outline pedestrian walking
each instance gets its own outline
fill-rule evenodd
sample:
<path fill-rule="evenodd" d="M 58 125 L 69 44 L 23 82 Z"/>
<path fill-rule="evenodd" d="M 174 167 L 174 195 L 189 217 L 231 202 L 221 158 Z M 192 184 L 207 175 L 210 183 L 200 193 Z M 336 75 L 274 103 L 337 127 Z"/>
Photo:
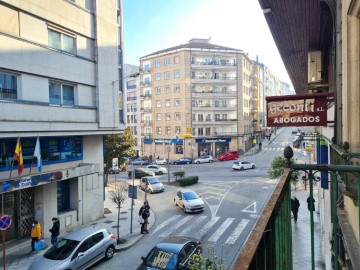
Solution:
<path fill-rule="evenodd" d="M 31 241 L 31 245 L 32 251 L 35 251 L 35 243 L 41 240 L 42 231 L 40 223 L 36 220 L 34 220 L 32 224 L 31 236 L 32 240 Z"/>
<path fill-rule="evenodd" d="M 310 195 L 307 199 L 308 209 L 310 211 L 315 211 L 315 199 L 310 197 Z"/>
<path fill-rule="evenodd" d="M 148 224 L 148 218 L 150 215 L 150 207 L 148 201 L 144 201 L 144 202 L 142 206 L 139 211 L 139 216 L 141 216 L 143 220 L 143 223 L 141 223 L 141 234 L 149 233 L 147 226 Z"/>
<path fill-rule="evenodd" d="M 51 232 L 51 244 L 54 245 L 57 243 L 58 238 L 60 231 L 60 222 L 58 218 L 54 217 L 52 219 L 53 225 L 51 229 L 48 230 Z"/>
<path fill-rule="evenodd" d="M 291 210 L 293 214 L 295 224 L 297 223 L 298 215 L 298 211 L 300 206 L 300 202 L 299 201 L 296 197 L 297 196 L 293 196 L 291 199 Z"/>

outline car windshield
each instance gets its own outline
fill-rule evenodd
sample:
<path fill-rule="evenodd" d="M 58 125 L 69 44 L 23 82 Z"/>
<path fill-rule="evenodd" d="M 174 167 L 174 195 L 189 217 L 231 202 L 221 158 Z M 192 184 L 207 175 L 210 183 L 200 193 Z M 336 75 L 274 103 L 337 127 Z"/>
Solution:
<path fill-rule="evenodd" d="M 157 178 L 148 178 L 148 182 L 151 184 L 161 183 L 160 182 L 158 178 Z"/>
<path fill-rule="evenodd" d="M 150 252 L 147 257 L 145 263 L 144 261 L 145 266 L 150 267 L 161 269 L 172 270 L 176 269 L 176 264 L 178 256 L 178 254 L 173 253 L 165 251 L 161 249 L 154 247 Z"/>
<path fill-rule="evenodd" d="M 46 252 L 43 256 L 48 259 L 51 260 L 63 260 L 70 256 L 70 255 L 75 249 L 78 245 L 79 241 L 72 240 L 64 238 L 61 238 L 56 244 L 46 251 Z"/>
<path fill-rule="evenodd" d="M 197 194 L 194 192 L 187 192 L 183 193 L 183 195 L 185 200 L 190 200 L 197 199 L 199 198 Z"/>

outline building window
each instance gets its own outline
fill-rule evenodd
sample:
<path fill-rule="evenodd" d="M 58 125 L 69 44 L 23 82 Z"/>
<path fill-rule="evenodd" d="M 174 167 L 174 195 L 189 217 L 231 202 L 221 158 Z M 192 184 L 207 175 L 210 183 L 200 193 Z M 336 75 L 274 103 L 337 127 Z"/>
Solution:
<path fill-rule="evenodd" d="M 17 77 L 13 75 L 2 73 L 0 71 L 0 98 L 13 99 L 17 99 Z"/>
<path fill-rule="evenodd" d="M 203 122 L 204 121 L 203 114 L 198 114 L 198 122 Z"/>
<path fill-rule="evenodd" d="M 165 66 L 169 66 L 170 64 L 170 58 L 165 58 L 164 60 L 164 64 Z"/>
<path fill-rule="evenodd" d="M 174 64 L 176 64 L 180 63 L 180 60 L 179 56 L 175 56 L 174 59 Z"/>
<path fill-rule="evenodd" d="M 49 94 L 50 104 L 60 105 L 73 106 L 75 103 L 75 101 L 74 86 L 68 85 L 63 84 L 58 82 L 50 82 L 49 85 Z"/>
<path fill-rule="evenodd" d="M 175 115 L 175 120 L 178 120 L 176 121 L 180 120 L 180 118 L 181 114 L 178 112 L 176 112 Z"/>
<path fill-rule="evenodd" d="M 175 130 L 177 134 L 181 134 L 181 127 L 180 126 L 176 126 L 175 129 Z"/>
<path fill-rule="evenodd" d="M 160 81 L 161 79 L 161 74 L 160 73 L 156 73 L 155 78 L 156 81 Z"/>
<path fill-rule="evenodd" d="M 161 134 L 162 133 L 161 128 L 162 127 L 157 127 L 157 134 Z"/>
<path fill-rule="evenodd" d="M 210 136 L 211 134 L 211 128 L 205 128 L 205 132 L 206 136 Z"/>
<path fill-rule="evenodd" d="M 180 78 L 180 70 L 175 70 L 174 73 L 174 77 L 176 78 Z"/>
<path fill-rule="evenodd" d="M 161 87 L 156 87 L 155 92 L 156 90 L 156 94 L 161 94 Z"/>
<path fill-rule="evenodd" d="M 70 210 L 70 180 L 65 180 L 61 181 L 58 181 L 57 184 L 57 212 L 59 213 L 64 212 Z"/>
<path fill-rule="evenodd" d="M 170 93 L 170 85 L 167 85 L 165 88 L 165 93 Z"/>
<path fill-rule="evenodd" d="M 203 136 L 204 132 L 203 134 L 203 128 L 198 128 L 198 136 Z"/>
<path fill-rule="evenodd" d="M 161 66 L 161 61 L 160 60 L 156 60 L 155 65 L 157 68 Z"/>
<path fill-rule="evenodd" d="M 170 72 L 169 71 L 164 73 L 164 78 L 165 80 L 169 80 L 170 78 Z"/>
<path fill-rule="evenodd" d="M 166 127 L 166 134 L 171 134 L 171 127 Z"/>
<path fill-rule="evenodd" d="M 165 102 L 165 107 L 170 107 L 171 104 L 170 99 L 166 99 Z"/>
<path fill-rule="evenodd" d="M 165 115 L 165 119 L 166 121 L 170 121 L 171 120 L 170 113 L 166 113 Z"/>
<path fill-rule="evenodd" d="M 156 106 L 157 108 L 161 107 L 161 101 L 159 100 L 156 101 Z"/>
<path fill-rule="evenodd" d="M 180 92 L 180 84 L 175 84 L 174 87 L 174 92 Z"/>
<path fill-rule="evenodd" d="M 150 69 L 150 64 L 145 64 L 144 66 L 144 70 L 149 71 Z"/>
<path fill-rule="evenodd" d="M 156 116 L 157 121 L 161 121 L 161 113 L 157 113 Z"/>
<path fill-rule="evenodd" d="M 48 45 L 52 48 L 68 52 L 74 54 L 76 54 L 76 39 L 73 37 L 57 31 L 51 30 L 53 29 L 48 29 Z"/>
<path fill-rule="evenodd" d="M 180 100 L 181 99 L 175 99 L 174 102 L 175 107 L 180 106 L 181 105 Z"/>

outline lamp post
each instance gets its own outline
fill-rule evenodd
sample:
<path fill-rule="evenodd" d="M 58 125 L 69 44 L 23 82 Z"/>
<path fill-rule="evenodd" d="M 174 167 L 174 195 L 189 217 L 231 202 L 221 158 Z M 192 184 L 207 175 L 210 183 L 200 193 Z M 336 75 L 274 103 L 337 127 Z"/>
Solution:
<path fill-rule="evenodd" d="M 168 144 L 168 158 L 167 162 L 168 166 L 168 182 L 170 182 L 170 146 L 173 138 L 177 138 L 175 139 L 178 140 L 179 135 L 177 134 L 172 137 L 171 138 Z"/>

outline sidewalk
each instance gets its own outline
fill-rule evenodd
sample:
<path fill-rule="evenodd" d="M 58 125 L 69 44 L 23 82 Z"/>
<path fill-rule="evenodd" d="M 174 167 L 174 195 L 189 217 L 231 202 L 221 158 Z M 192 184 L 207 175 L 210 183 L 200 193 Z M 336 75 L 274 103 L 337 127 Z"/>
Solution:
<path fill-rule="evenodd" d="M 140 223 L 138 223 L 138 212 L 143 202 L 143 198 L 134 199 L 132 227 L 131 224 L 131 218 L 132 200 L 128 198 L 121 207 L 120 218 L 120 238 L 125 242 L 116 246 L 117 251 L 126 249 L 134 245 L 143 236 L 140 232 Z M 32 239 L 28 239 L 23 241 L 16 241 L 7 245 L 6 250 L 6 270 L 26 270 L 36 258 L 44 253 L 46 249 L 39 252 L 30 252 L 31 248 L 30 244 Z M 114 203 L 110 201 L 108 193 L 106 195 L 106 199 L 104 202 L 104 217 L 97 221 L 87 225 L 82 226 L 84 227 L 89 226 L 93 226 L 105 228 L 117 237 L 117 219 L 118 209 Z M 154 224 L 155 220 L 154 214 L 151 210 L 151 214 L 149 218 L 149 229 Z M 107 193 L 116 185 L 112 178 L 106 189 Z M 0 269 L 3 269 L 3 260 L 2 245 L 0 248 Z M 45 242 L 50 246 L 50 238 L 44 238 Z M 66 234 L 68 232 L 64 232 L 62 235 Z M 126 182 L 129 180 L 121 180 Z"/>

